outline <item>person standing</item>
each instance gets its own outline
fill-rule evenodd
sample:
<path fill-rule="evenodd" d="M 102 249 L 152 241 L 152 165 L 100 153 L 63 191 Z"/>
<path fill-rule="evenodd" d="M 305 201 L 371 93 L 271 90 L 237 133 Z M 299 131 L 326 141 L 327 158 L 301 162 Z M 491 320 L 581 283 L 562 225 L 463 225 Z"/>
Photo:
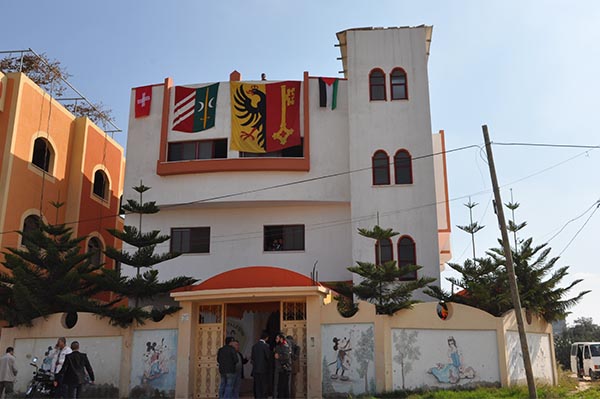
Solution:
<path fill-rule="evenodd" d="M 234 339 L 234 341 L 232 341 L 232 345 L 234 348 L 238 357 L 238 363 L 236 363 L 236 377 L 234 382 L 233 397 L 235 399 L 239 399 L 239 395 L 240 391 L 241 383 L 244 378 L 244 365 L 249 361 L 240 351 L 240 346 L 239 341 Z"/>
<path fill-rule="evenodd" d="M 62 383 L 62 378 L 60 374 L 59 374 L 63 366 L 66 355 L 70 354 L 72 352 L 71 348 L 66 346 L 66 337 L 60 337 L 57 341 L 52 364 L 52 371 L 55 377 L 54 387 L 55 385 L 55 398 L 59 398 L 63 399 L 66 398 L 67 392 L 66 385 Z"/>
<path fill-rule="evenodd" d="M 14 351 L 13 347 L 7 347 L 6 352 L 0 359 L 0 398 L 4 394 L 6 398 L 7 396 L 13 392 L 13 388 L 14 382 L 16 378 L 17 373 L 17 369 L 15 363 Z"/>
<path fill-rule="evenodd" d="M 94 373 L 86 354 L 79 352 L 79 345 L 78 341 L 73 341 L 71 345 L 72 352 L 66 355 L 65 358 L 64 363 L 59 373 L 63 384 L 68 388 L 68 399 L 79 399 L 82 385 L 86 382 L 86 371 L 89 378 L 90 383 L 94 383 Z"/>
<path fill-rule="evenodd" d="M 221 380 L 219 388 L 219 398 L 226 399 L 232 399 L 236 373 L 236 365 L 238 362 L 238 356 L 232 344 L 235 338 L 228 336 L 225 341 L 225 345 L 218 350 L 217 359 Z"/>
<path fill-rule="evenodd" d="M 258 341 L 253 345 L 251 355 L 251 361 L 253 366 L 254 388 L 254 395 L 256 399 L 266 399 L 268 396 L 269 382 L 269 378 L 271 370 L 271 364 L 272 358 L 270 348 L 267 342 L 269 338 L 269 334 L 265 331 L 263 331 Z"/>
<path fill-rule="evenodd" d="M 275 367 L 275 372 L 278 376 L 277 389 L 277 399 L 289 399 L 290 397 L 289 382 L 291 374 L 291 351 L 284 334 L 281 332 L 276 335 L 276 345 L 274 349 Z"/>

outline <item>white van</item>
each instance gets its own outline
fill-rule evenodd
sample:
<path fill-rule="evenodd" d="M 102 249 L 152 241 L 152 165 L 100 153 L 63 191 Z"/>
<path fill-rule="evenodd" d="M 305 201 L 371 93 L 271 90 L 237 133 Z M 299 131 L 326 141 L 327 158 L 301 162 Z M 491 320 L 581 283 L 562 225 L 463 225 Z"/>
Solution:
<path fill-rule="evenodd" d="M 588 376 L 593 380 L 600 378 L 600 342 L 576 342 L 572 344 L 570 353 L 571 371 L 577 373 L 578 377 Z"/>

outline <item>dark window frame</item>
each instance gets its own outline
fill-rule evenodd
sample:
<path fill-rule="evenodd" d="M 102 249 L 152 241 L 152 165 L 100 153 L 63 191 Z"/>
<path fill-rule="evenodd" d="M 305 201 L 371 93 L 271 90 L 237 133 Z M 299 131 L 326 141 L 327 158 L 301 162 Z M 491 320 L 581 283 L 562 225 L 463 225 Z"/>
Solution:
<path fill-rule="evenodd" d="M 35 138 L 31 162 L 31 164 L 44 171 L 49 174 L 53 174 L 54 155 L 54 151 L 51 144 L 47 139 L 41 137 Z M 43 147 L 40 146 L 43 144 Z"/>
<path fill-rule="evenodd" d="M 390 167 L 389 156 L 386 151 L 380 149 L 375 152 L 372 157 L 372 185 L 390 185 Z M 376 170 L 385 170 L 386 177 L 384 181 L 378 181 Z M 383 158 L 377 159 L 378 154 L 384 154 L 386 162 L 385 165 L 376 165 L 377 160 L 383 160 Z"/>
<path fill-rule="evenodd" d="M 370 101 L 387 101 L 387 90 L 385 72 L 380 68 L 373 68 L 369 73 L 369 97 Z M 383 98 L 374 98 L 374 88 L 383 89 Z M 381 79 L 381 83 L 378 81 L 374 82 L 375 79 Z"/>
<path fill-rule="evenodd" d="M 375 246 L 375 262 L 378 266 L 386 262 L 394 260 L 393 241 L 389 238 L 380 241 L 385 243 L 386 241 L 387 245 L 381 245 L 382 251 L 381 250 L 382 258 L 385 258 L 384 253 L 384 248 L 389 248 L 390 254 L 390 255 L 389 259 L 382 259 L 380 263 L 379 241 L 376 241 Z"/>
<path fill-rule="evenodd" d="M 172 227 L 170 233 L 170 251 L 183 254 L 210 254 L 211 234 L 211 230 L 210 226 L 197 226 L 195 227 Z M 183 244 L 183 236 L 181 236 L 184 232 L 189 232 L 188 241 L 186 245 L 190 248 L 186 250 Z M 199 235 L 196 238 L 191 235 L 195 233 Z"/>
<path fill-rule="evenodd" d="M 97 197 L 105 201 L 107 200 L 109 191 L 109 181 L 107 173 L 99 169 L 94 172 L 94 177 L 92 187 L 92 193 Z M 101 185 L 99 176 L 102 180 Z"/>
<path fill-rule="evenodd" d="M 395 153 L 394 158 L 394 170 L 395 184 L 413 184 L 412 156 L 409 151 L 405 149 L 400 149 Z M 401 173 L 397 173 L 402 169 L 408 169 L 409 181 L 400 181 L 399 176 L 400 178 Z M 406 163 L 401 162 L 397 157 L 401 154 L 406 154 L 408 162 Z"/>
<path fill-rule="evenodd" d="M 402 267 L 406 265 L 417 265 L 416 250 L 416 244 L 414 240 L 411 236 L 407 235 L 403 235 L 398 238 L 397 244 L 398 260 L 398 268 Z M 417 273 L 416 271 L 405 275 L 399 278 L 400 281 L 412 281 L 417 279 Z M 403 247 L 407 247 L 410 246 L 412 253 L 412 258 L 409 259 L 403 258 L 404 254 Z M 409 245 L 403 244 L 403 240 L 406 244 L 407 240 L 409 240 Z"/>
<path fill-rule="evenodd" d="M 227 159 L 228 151 L 228 138 L 214 138 L 216 139 L 193 140 L 183 141 L 169 142 L 167 148 L 167 162 L 175 162 L 199 160 L 220 159 Z M 194 145 L 194 157 L 189 159 L 184 159 L 183 156 L 179 159 L 173 159 L 174 157 L 173 151 L 175 146 L 181 146 L 190 145 L 190 144 Z M 200 149 L 202 144 L 207 144 L 207 143 L 211 144 L 211 158 L 200 158 Z M 218 149 L 216 144 L 220 144 L 223 148 Z M 225 153 L 217 154 L 218 150 Z M 218 155 L 225 155 L 223 156 L 216 156 Z"/>
<path fill-rule="evenodd" d="M 263 251 L 267 252 L 305 251 L 306 245 L 306 230 L 304 224 L 282 224 L 278 225 L 263 225 Z M 298 233 L 293 231 L 295 229 L 301 230 L 301 238 L 294 236 Z M 292 235 L 292 242 L 291 242 L 285 238 L 290 235 Z M 281 240 L 278 244 L 276 240 Z"/>
<path fill-rule="evenodd" d="M 102 257 L 103 245 L 101 240 L 97 237 L 93 236 L 94 237 L 90 237 L 87 244 L 86 253 L 94 253 L 89 257 L 90 263 L 94 266 L 100 266 L 102 262 Z"/>
<path fill-rule="evenodd" d="M 408 93 L 408 79 L 406 71 L 400 67 L 396 67 L 391 71 L 390 75 L 391 101 L 402 100 L 409 100 Z M 394 83 L 394 78 L 400 76 L 394 76 L 394 72 L 401 72 L 404 78 L 404 83 Z M 395 93 L 394 88 L 396 87 L 404 87 L 404 97 L 395 97 Z"/>

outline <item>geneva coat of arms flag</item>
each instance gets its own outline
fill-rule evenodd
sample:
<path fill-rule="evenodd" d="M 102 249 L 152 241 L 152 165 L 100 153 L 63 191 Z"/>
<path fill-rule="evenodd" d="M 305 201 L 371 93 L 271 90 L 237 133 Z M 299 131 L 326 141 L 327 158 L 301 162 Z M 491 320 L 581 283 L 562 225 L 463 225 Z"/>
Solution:
<path fill-rule="evenodd" d="M 231 113 L 232 123 L 231 142 L 230 149 L 239 151 L 257 153 L 266 153 L 276 151 L 301 144 L 300 127 L 300 81 L 284 81 L 274 83 L 262 84 L 235 82 L 230 82 Z"/>

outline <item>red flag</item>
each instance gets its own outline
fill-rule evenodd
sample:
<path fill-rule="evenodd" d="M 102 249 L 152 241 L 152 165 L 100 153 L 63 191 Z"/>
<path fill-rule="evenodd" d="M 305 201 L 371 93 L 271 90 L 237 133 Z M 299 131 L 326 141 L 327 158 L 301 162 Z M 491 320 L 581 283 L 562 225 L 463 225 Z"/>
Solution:
<path fill-rule="evenodd" d="M 267 152 L 276 151 L 301 144 L 300 127 L 300 81 L 282 81 L 282 82 L 267 84 L 266 87 L 267 107 L 266 138 L 266 146 Z"/>
<path fill-rule="evenodd" d="M 146 86 L 142 87 L 135 88 L 135 118 L 147 116 L 150 114 L 152 95 L 152 86 Z"/>

